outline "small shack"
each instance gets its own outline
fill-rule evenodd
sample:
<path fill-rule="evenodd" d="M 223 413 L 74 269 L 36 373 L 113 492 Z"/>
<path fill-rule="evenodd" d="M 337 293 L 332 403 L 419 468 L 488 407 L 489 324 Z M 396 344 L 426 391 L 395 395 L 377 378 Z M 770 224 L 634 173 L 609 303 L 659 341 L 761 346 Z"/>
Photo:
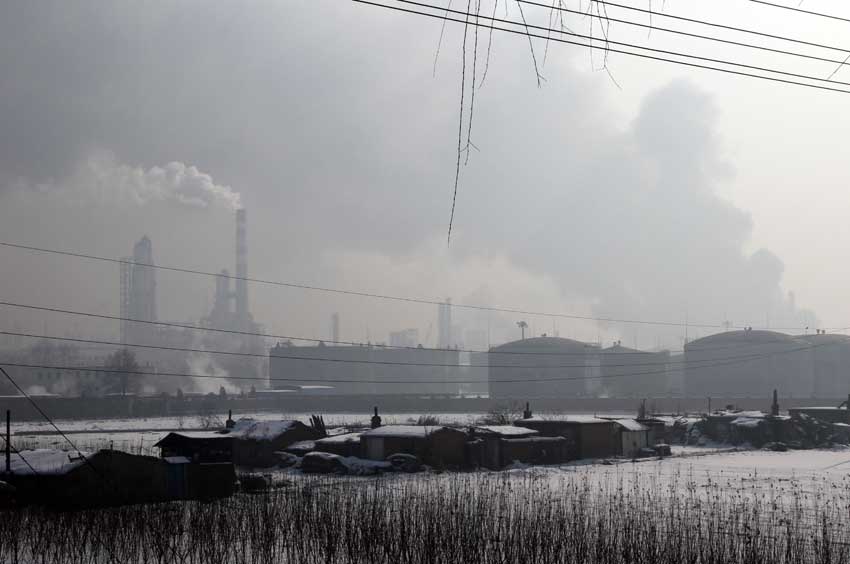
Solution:
<path fill-rule="evenodd" d="M 297 420 L 269 421 L 260 421 L 244 418 L 237 421 L 231 429 L 222 431 L 225 436 L 232 438 L 233 463 L 237 466 L 263 468 L 277 465 L 280 459 L 276 452 L 283 451 L 292 444 L 299 441 L 316 440 L 324 437 L 322 432 Z"/>
<path fill-rule="evenodd" d="M 829 423 L 850 423 L 850 409 L 841 407 L 796 407 L 789 409 L 789 415 L 793 418 L 798 419 L 803 415 Z"/>
<path fill-rule="evenodd" d="M 233 437 L 212 431 L 203 431 L 199 432 L 170 432 L 153 446 L 160 448 L 162 458 L 182 457 L 187 459 L 191 462 L 202 463 L 231 462 L 233 458 L 232 449 Z"/>
<path fill-rule="evenodd" d="M 618 426 L 620 438 L 620 455 L 633 458 L 638 456 L 641 450 L 650 447 L 650 438 L 651 428 L 632 419 L 619 419 L 614 421 Z"/>
<path fill-rule="evenodd" d="M 232 464 L 217 465 L 213 474 L 196 464 L 191 464 L 184 458 L 178 466 L 165 459 L 110 450 L 103 450 L 92 453 L 43 449 L 17 452 L 11 456 L 11 475 L 5 478 L 16 490 L 20 502 L 47 505 L 64 508 L 110 506 L 163 501 L 178 499 L 196 499 L 231 495 L 235 481 Z M 182 484 L 175 485 L 170 475 L 172 467 L 198 468 L 189 471 Z"/>
<path fill-rule="evenodd" d="M 514 425 L 537 430 L 543 437 L 564 437 L 570 444 L 570 459 L 601 458 L 618 455 L 621 451 L 619 433 L 615 422 L 591 416 L 574 415 L 550 419 L 545 419 L 535 416 L 517 420 Z"/>
<path fill-rule="evenodd" d="M 552 437 L 530 436 L 519 438 L 506 438 L 501 440 L 501 452 L 503 467 L 515 462 L 533 464 L 560 464 L 570 460 L 571 449 L 569 440 L 563 437 Z"/>
<path fill-rule="evenodd" d="M 495 470 L 502 468 L 515 460 L 527 461 L 517 457 L 513 452 L 504 453 L 503 439 L 518 439 L 531 437 L 539 435 L 538 431 L 521 427 L 506 425 L 486 425 L 470 427 L 469 432 L 470 437 L 469 454 L 469 460 L 471 464 Z"/>
<path fill-rule="evenodd" d="M 465 466 L 466 462 L 465 446 L 467 441 L 467 434 L 459 429 L 440 426 L 388 425 L 363 432 L 360 436 L 362 457 L 372 460 L 384 460 L 389 456 L 398 453 L 414 455 L 425 464 L 436 467 L 451 467 L 456 468 Z"/>
<path fill-rule="evenodd" d="M 664 418 L 654 417 L 646 417 L 636 419 L 637 422 L 649 428 L 648 442 L 650 446 L 661 443 L 668 443 L 670 440 L 670 431 L 674 424 L 675 420 L 671 417 Z"/>
<path fill-rule="evenodd" d="M 347 457 L 361 457 L 361 433 L 357 432 L 329 436 L 315 441 L 315 451 L 329 453 Z"/>

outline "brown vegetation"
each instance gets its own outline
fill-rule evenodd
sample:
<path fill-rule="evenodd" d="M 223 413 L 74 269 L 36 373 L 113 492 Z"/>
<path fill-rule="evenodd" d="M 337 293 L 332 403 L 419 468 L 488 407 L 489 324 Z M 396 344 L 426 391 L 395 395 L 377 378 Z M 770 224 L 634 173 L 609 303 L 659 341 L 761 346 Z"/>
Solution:
<path fill-rule="evenodd" d="M 773 496 L 746 484 L 706 496 L 686 483 L 648 481 L 628 487 L 615 480 L 566 479 L 562 481 L 540 479 L 533 473 L 517 476 L 509 474 L 425 475 L 375 479 L 302 478 L 288 487 L 206 503 L 190 502 L 144 505 L 94 511 L 57 513 L 31 508 L 0 513 L 0 562 L 81 563 L 108 562 L 262 563 L 269 562 L 410 563 L 455 562 L 614 563 L 845 562 L 850 560 L 850 532 L 843 525 L 850 510 L 850 500 L 840 485 L 823 485 L 820 492 L 796 490 Z"/>

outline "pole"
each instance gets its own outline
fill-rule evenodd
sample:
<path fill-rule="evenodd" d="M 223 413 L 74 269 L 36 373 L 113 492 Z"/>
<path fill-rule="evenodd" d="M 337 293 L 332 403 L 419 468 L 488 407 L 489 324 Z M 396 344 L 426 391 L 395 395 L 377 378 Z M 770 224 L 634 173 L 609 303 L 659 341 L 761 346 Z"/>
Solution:
<path fill-rule="evenodd" d="M 6 409 L 6 434 L 5 457 L 5 471 L 7 475 L 11 474 L 11 444 L 10 421 L 11 419 L 10 410 Z"/>

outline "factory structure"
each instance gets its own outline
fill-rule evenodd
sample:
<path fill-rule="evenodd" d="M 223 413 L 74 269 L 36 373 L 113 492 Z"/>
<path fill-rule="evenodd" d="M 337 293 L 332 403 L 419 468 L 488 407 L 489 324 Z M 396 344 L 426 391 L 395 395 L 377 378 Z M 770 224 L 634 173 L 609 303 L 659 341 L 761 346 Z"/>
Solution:
<path fill-rule="evenodd" d="M 269 354 L 270 385 L 272 389 L 297 391 L 323 395 L 405 395 L 414 394 L 446 396 L 457 396 L 460 392 L 460 382 L 467 379 L 465 371 L 460 369 L 459 351 L 417 347 L 409 348 L 396 348 L 375 344 L 352 345 L 335 345 L 295 346 L 289 342 L 282 342 L 273 347 Z"/>
<path fill-rule="evenodd" d="M 119 340 L 133 356 L 133 366 L 117 355 L 115 346 L 58 344 L 47 339 L 5 354 L 19 362 L 62 366 L 67 368 L 19 369 L 14 376 L 21 386 L 36 394 L 86 396 L 149 394 L 192 390 L 195 383 L 191 380 L 157 375 L 161 373 L 203 373 L 226 378 L 214 384 L 216 389 L 222 384 L 260 387 L 267 374 L 267 346 L 262 336 L 263 328 L 255 322 L 250 311 L 247 286 L 248 266 L 246 212 L 242 209 L 235 212 L 235 277 L 224 269 L 215 279 L 214 303 L 210 311 L 197 320 L 163 320 L 158 313 L 157 272 L 153 242 L 146 234 L 135 243 L 131 255 L 122 259 L 119 266 Z M 223 355 L 167 349 L 219 350 L 250 354 L 246 355 Z M 120 373 L 122 369 L 148 373 L 129 377 Z M 237 375 L 242 379 L 229 384 L 226 377 Z M 158 321 L 181 326 L 161 325 Z M 254 383 L 244 377 L 257 378 Z M 198 331 L 194 327 L 213 330 Z"/>
<path fill-rule="evenodd" d="M 845 397 L 850 391 L 850 337 L 818 331 L 813 335 L 789 335 L 772 331 L 747 329 L 720 333 L 689 342 L 685 347 L 684 391 L 690 397 L 761 397 L 767 389 L 777 389 L 786 397 L 800 398 L 813 397 Z"/>
<path fill-rule="evenodd" d="M 165 372 L 206 374 L 222 378 L 220 383 L 287 393 L 336 396 L 397 395 L 432 397 L 486 397 L 500 401 L 546 398 L 709 398 L 724 399 L 768 397 L 774 389 L 784 398 L 846 398 L 850 390 L 850 337 L 818 330 L 813 334 L 791 335 L 773 331 L 747 329 L 721 332 L 684 343 L 683 351 L 649 350 L 626 347 L 619 340 L 609 346 L 542 334 L 525 338 L 526 325 L 522 321 L 523 339 L 489 347 L 489 331 L 466 331 L 464 340 L 477 343 L 473 351 L 459 347 L 462 330 L 453 324 L 451 298 L 436 305 L 436 347 L 425 347 L 418 328 L 409 328 L 390 333 L 389 343 L 341 344 L 339 313 L 331 315 L 331 341 L 300 346 L 284 340 L 269 348 L 261 325 L 255 321 L 249 307 L 247 221 L 245 209 L 235 212 L 235 249 L 234 274 L 225 268 L 214 279 L 213 306 L 195 321 L 173 323 L 179 327 L 160 324 L 154 243 L 145 235 L 133 245 L 132 254 L 121 261 L 119 274 L 120 342 L 135 354 L 135 369 L 151 374 L 121 381 L 115 347 L 57 344 L 47 340 L 8 353 L 9 359 L 25 364 L 60 365 L 65 369 L 16 370 L 15 379 L 34 393 L 99 396 L 114 394 L 192 391 L 193 381 L 156 375 Z M 235 354 L 221 355 L 202 351 L 227 351 Z"/>
<path fill-rule="evenodd" d="M 490 349 L 490 365 L 488 371 L 490 397 L 497 399 L 520 399 L 544 397 L 578 397 L 592 395 L 591 383 L 599 376 L 598 346 L 565 338 L 542 336 L 507 343 Z"/>
<path fill-rule="evenodd" d="M 131 319 L 146 322 L 157 322 L 156 277 L 156 268 L 154 268 L 153 249 L 151 241 L 146 234 L 134 245 L 132 256 L 123 258 L 120 267 L 120 339 L 122 343 L 140 343 L 149 344 L 153 342 L 156 331 L 156 326 L 149 323 L 134 323 L 127 320 Z"/>
<path fill-rule="evenodd" d="M 335 313 L 332 319 L 333 339 L 330 345 L 320 341 L 316 345 L 298 346 L 289 341 L 277 343 L 269 352 L 269 386 L 274 390 L 325 395 L 411 395 L 434 396 L 487 395 L 487 389 L 486 354 L 474 355 L 460 351 L 453 338 L 451 299 L 447 299 L 437 307 L 437 348 L 426 348 L 420 343 L 418 329 L 406 329 L 390 333 L 390 345 L 381 343 L 343 344 L 339 343 L 339 316 Z"/>
<path fill-rule="evenodd" d="M 501 401 L 547 398 L 706 398 L 727 399 L 768 397 L 775 388 L 785 398 L 846 398 L 850 388 L 850 337 L 818 331 L 812 335 L 787 335 L 780 332 L 749 330 L 727 331 L 688 342 L 680 354 L 666 350 L 646 351 L 624 346 L 618 340 L 610 346 L 545 335 L 520 339 L 477 352 L 457 350 L 450 345 L 431 349 L 411 344 L 417 334 L 411 330 L 393 333 L 390 346 L 369 344 L 296 346 L 288 342 L 277 343 L 269 352 L 270 387 L 282 390 L 323 395 L 359 395 L 484 396 Z M 438 305 L 438 344 L 451 343 L 451 306 L 446 303 Z"/>

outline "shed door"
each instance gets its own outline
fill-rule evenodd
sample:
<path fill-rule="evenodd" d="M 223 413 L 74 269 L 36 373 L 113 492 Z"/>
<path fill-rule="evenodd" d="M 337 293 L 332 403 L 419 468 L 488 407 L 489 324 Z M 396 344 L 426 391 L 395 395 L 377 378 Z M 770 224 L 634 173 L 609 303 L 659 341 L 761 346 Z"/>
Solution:
<path fill-rule="evenodd" d="M 367 459 L 374 460 L 384 460 L 384 449 L 383 438 L 379 437 L 375 437 L 367 441 L 367 454 L 366 452 Z"/>
<path fill-rule="evenodd" d="M 176 463 L 176 464 L 166 464 L 166 486 L 169 499 L 187 499 L 187 481 L 186 470 L 189 464 Z"/>

